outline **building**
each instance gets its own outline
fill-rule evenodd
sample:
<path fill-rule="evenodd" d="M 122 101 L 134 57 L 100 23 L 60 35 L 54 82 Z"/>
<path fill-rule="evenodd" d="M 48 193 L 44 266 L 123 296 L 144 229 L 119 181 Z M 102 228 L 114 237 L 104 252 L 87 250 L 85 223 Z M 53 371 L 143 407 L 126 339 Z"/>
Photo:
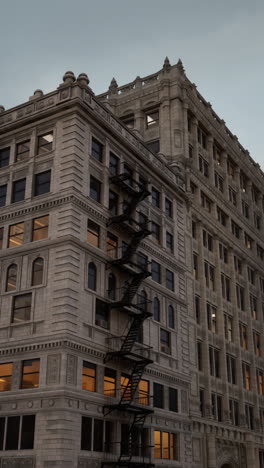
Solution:
<path fill-rule="evenodd" d="M 189 198 L 186 193 L 184 172 L 179 165 L 170 166 L 165 157 L 149 150 L 140 137 L 117 118 L 108 105 L 104 106 L 90 89 L 87 75 L 81 74 L 76 78 L 72 72 L 67 72 L 57 90 L 45 95 L 38 89 L 26 103 L 9 110 L 0 107 L 0 207 L 1 269 L 0 359 L 0 459 L 2 468 L 31 468 L 162 467 L 171 465 L 186 468 L 192 466 L 192 422 L 189 409 L 191 381 L 186 275 L 191 279 L 186 260 L 185 236 Z"/>
<path fill-rule="evenodd" d="M 198 468 L 206 467 L 213 468 L 264 467 L 264 418 L 264 390 L 263 383 L 264 361 L 263 321 L 264 303 L 264 207 L 263 174 L 259 166 L 242 146 L 197 89 L 187 78 L 181 61 L 172 67 L 166 57 L 162 70 L 144 78 L 137 77 L 133 82 L 119 87 L 113 78 L 108 92 L 99 96 L 128 127 L 134 130 L 152 151 L 158 153 L 172 168 L 179 164 L 186 169 L 186 189 L 189 199 L 186 232 L 186 246 L 188 309 L 191 384 L 189 405 L 192 422 L 192 466 Z"/>

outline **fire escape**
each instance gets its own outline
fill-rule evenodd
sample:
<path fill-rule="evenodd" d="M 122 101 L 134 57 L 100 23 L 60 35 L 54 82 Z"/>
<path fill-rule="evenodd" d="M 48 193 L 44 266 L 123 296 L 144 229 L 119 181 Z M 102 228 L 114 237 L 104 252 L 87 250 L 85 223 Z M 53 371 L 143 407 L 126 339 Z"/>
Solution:
<path fill-rule="evenodd" d="M 128 433 L 126 435 L 126 441 L 121 441 L 118 461 L 103 461 L 101 467 L 149 468 L 154 466 L 150 461 L 148 444 L 140 446 L 140 458 L 144 461 L 135 461 L 135 445 L 133 435 L 140 434 L 141 445 L 143 438 L 143 431 L 146 418 L 153 410 L 148 407 L 149 401 L 145 405 L 140 403 L 137 398 L 137 392 L 139 384 L 145 369 L 152 362 L 135 343 L 139 341 L 143 323 L 151 314 L 148 309 L 148 302 L 144 296 L 137 293 L 142 281 L 150 275 L 147 263 L 137 251 L 141 241 L 152 232 L 148 231 L 147 218 L 142 222 L 135 220 L 136 208 L 149 194 L 146 185 L 136 181 L 132 178 L 131 173 L 124 172 L 111 177 L 110 182 L 121 188 L 128 198 L 123 207 L 123 213 L 110 218 L 108 225 L 118 225 L 119 229 L 123 229 L 129 236 L 129 243 L 123 246 L 121 254 L 109 262 L 111 266 L 119 269 L 126 277 L 125 285 L 119 299 L 109 303 L 109 310 L 117 309 L 128 315 L 127 335 L 122 338 L 120 346 L 115 350 L 109 351 L 105 357 L 105 363 L 111 361 L 119 362 L 128 373 L 128 377 L 126 383 L 121 390 L 121 395 L 119 403 L 104 405 L 104 414 L 106 415 L 113 411 L 125 412 L 129 417 Z M 148 456 L 144 455 L 148 450 Z"/>

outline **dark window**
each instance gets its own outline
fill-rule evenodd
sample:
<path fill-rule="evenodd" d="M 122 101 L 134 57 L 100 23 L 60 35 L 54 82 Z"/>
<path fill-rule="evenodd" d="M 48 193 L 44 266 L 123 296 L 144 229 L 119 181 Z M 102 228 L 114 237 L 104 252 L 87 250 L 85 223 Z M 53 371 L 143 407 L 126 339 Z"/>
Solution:
<path fill-rule="evenodd" d="M 0 227 L 0 249 L 2 249 L 3 245 L 3 240 L 4 228 L 2 227 Z"/>
<path fill-rule="evenodd" d="M 103 146 L 99 141 L 94 138 L 92 138 L 92 149 L 91 153 L 94 158 L 98 161 L 102 162 L 103 156 Z"/>
<path fill-rule="evenodd" d="M 128 114 L 130 115 L 123 116 L 119 119 L 129 128 L 134 128 L 135 119 L 134 118 L 134 114 Z"/>
<path fill-rule="evenodd" d="M 155 153 L 159 153 L 160 149 L 160 140 L 156 139 L 158 140 L 154 140 L 152 141 L 146 142 L 146 145 L 151 152 Z"/>
<path fill-rule="evenodd" d="M 171 219 L 173 216 L 173 206 L 172 201 L 167 198 L 165 198 L 165 212 L 166 216 L 170 217 Z"/>
<path fill-rule="evenodd" d="M 90 451 L 91 449 L 91 444 L 92 424 L 92 418 L 88 417 L 82 417 L 81 439 L 81 450 L 86 450 Z"/>
<path fill-rule="evenodd" d="M 17 266 L 16 264 L 12 264 L 8 267 L 7 271 L 6 282 L 6 286 L 5 290 L 8 292 L 16 290 L 17 278 Z"/>
<path fill-rule="evenodd" d="M 153 301 L 153 319 L 159 322 L 160 320 L 160 303 L 159 299 L 155 297 Z"/>
<path fill-rule="evenodd" d="M 87 242 L 96 247 L 99 247 L 100 230 L 100 226 L 97 224 L 90 220 L 88 220 L 87 229 Z"/>
<path fill-rule="evenodd" d="M 153 406 L 159 408 L 163 408 L 164 404 L 163 402 L 164 400 L 164 389 L 163 385 L 157 383 L 153 383 Z"/>
<path fill-rule="evenodd" d="M 25 294 L 13 297 L 13 301 L 12 322 L 13 323 L 18 323 L 30 320 L 31 308 L 32 295 L 30 292 L 29 294 Z"/>
<path fill-rule="evenodd" d="M 113 175 L 117 175 L 119 171 L 119 158 L 111 152 L 110 153 L 110 167 L 109 165 L 110 173 Z"/>
<path fill-rule="evenodd" d="M 166 233 L 166 248 L 170 250 L 172 253 L 173 251 L 173 235 L 171 233 L 167 232 Z"/>
<path fill-rule="evenodd" d="M 96 291 L 97 273 L 97 269 L 94 263 L 90 262 L 88 266 L 88 288 L 94 291 Z"/>
<path fill-rule="evenodd" d="M 100 203 L 101 199 L 101 182 L 92 176 L 90 178 L 90 197 L 94 200 Z"/>
<path fill-rule="evenodd" d="M 152 186 L 152 205 L 159 208 L 160 206 L 160 192 L 154 188 Z"/>
<path fill-rule="evenodd" d="M 5 418 L 4 417 L 0 418 L 0 450 L 19 450 L 33 449 L 34 447 L 35 418 L 35 415 L 25 415 L 23 416 L 13 416 Z M 6 429 L 6 434 L 5 445 L 4 442 L 5 427 Z"/>
<path fill-rule="evenodd" d="M 9 229 L 8 248 L 17 247 L 23 244 L 24 240 L 24 222 L 16 224 L 10 226 Z"/>
<path fill-rule="evenodd" d="M 199 340 L 197 343 L 197 366 L 199 371 L 202 371 L 203 369 L 203 359 L 202 344 Z"/>
<path fill-rule="evenodd" d="M 171 411 L 178 412 L 178 390 L 173 388 L 169 388 L 169 410 Z"/>
<path fill-rule="evenodd" d="M 49 134 L 42 135 L 38 137 L 38 141 L 37 154 L 43 154 L 52 150 L 53 140 L 53 133 L 47 133 Z"/>
<path fill-rule="evenodd" d="M 200 298 L 199 296 L 195 296 L 195 301 L 194 299 L 195 307 L 195 315 L 196 321 L 199 325 L 200 321 Z"/>
<path fill-rule="evenodd" d="M 123 173 L 128 177 L 125 180 L 125 181 L 127 184 L 132 186 L 133 184 L 133 170 L 126 164 L 124 164 L 124 166 Z"/>
<path fill-rule="evenodd" d="M 96 307 L 95 320 L 95 324 L 103 328 L 108 329 L 109 327 L 109 308 L 107 303 L 98 299 L 96 299 Z"/>
<path fill-rule="evenodd" d="M 41 194 L 49 193 L 50 191 L 51 169 L 47 171 L 36 174 L 35 175 L 34 192 L 34 196 L 43 195 Z"/>
<path fill-rule="evenodd" d="M 170 305 L 169 304 L 168 311 L 168 327 L 174 329 L 175 327 L 175 323 L 174 308 Z"/>
<path fill-rule="evenodd" d="M 32 241 L 36 241 L 46 239 L 48 236 L 49 216 L 50 215 L 47 215 L 42 217 L 33 219 L 32 236 Z"/>
<path fill-rule="evenodd" d="M 16 161 L 22 161 L 28 158 L 29 157 L 30 149 L 30 140 L 28 140 L 21 143 L 17 144 L 16 149 Z"/>
<path fill-rule="evenodd" d="M 170 332 L 166 331 L 168 330 L 160 329 L 160 347 L 161 351 L 167 354 L 169 354 L 171 353 L 170 344 Z"/>
<path fill-rule="evenodd" d="M 152 280 L 153 280 L 159 283 L 161 282 L 161 268 L 160 264 L 153 260 L 152 260 L 151 264 Z"/>
<path fill-rule="evenodd" d="M 117 258 L 118 250 L 118 239 L 115 235 L 108 231 L 107 234 L 107 253 L 111 258 L 115 259 Z"/>
<path fill-rule="evenodd" d="M 6 195 L 7 189 L 7 185 L 3 185 L 1 186 L 0 187 L 0 207 L 1 207 L 5 206 L 6 202 Z"/>
<path fill-rule="evenodd" d="M 166 269 L 166 287 L 172 291 L 174 291 L 174 273 L 169 270 Z"/>
<path fill-rule="evenodd" d="M 94 430 L 93 435 L 94 433 L 93 442 L 93 451 L 100 452 L 104 451 L 103 444 L 104 425 L 104 421 L 102 420 L 94 419 Z"/>
<path fill-rule="evenodd" d="M 33 360 L 29 360 L 23 361 L 22 370 L 21 385 L 21 389 L 35 388 L 39 387 L 40 362 L 39 358 Z"/>
<path fill-rule="evenodd" d="M 119 198 L 117 194 L 111 190 L 109 190 L 109 210 L 110 210 L 112 215 L 114 216 L 118 214 L 118 198 Z"/>
<path fill-rule="evenodd" d="M 4 148 L 0 149 L 0 168 L 1 168 L 5 167 L 9 165 L 10 150 L 9 146 L 8 148 Z"/>
<path fill-rule="evenodd" d="M 12 195 L 12 203 L 23 201 L 25 198 L 26 179 L 26 178 L 19 180 L 14 182 L 13 184 Z"/>
<path fill-rule="evenodd" d="M 228 382 L 232 384 L 236 384 L 236 359 L 233 357 L 227 354 L 226 356 L 227 374 L 227 378 Z"/>
<path fill-rule="evenodd" d="M 83 361 L 82 381 L 82 389 L 85 390 L 95 392 L 96 390 L 96 365 L 92 363 L 86 362 L 88 361 Z"/>
<path fill-rule="evenodd" d="M 152 238 L 153 242 L 157 243 L 158 245 L 160 242 L 160 227 L 157 223 L 153 222 L 152 223 Z"/>
<path fill-rule="evenodd" d="M 35 259 L 32 265 L 32 280 L 31 282 L 32 286 L 37 286 L 42 284 L 43 282 L 43 278 L 44 262 L 43 258 L 39 257 L 40 258 Z"/>
<path fill-rule="evenodd" d="M 33 449 L 34 447 L 34 443 L 35 423 L 35 415 L 26 415 L 22 417 L 22 421 L 21 440 L 20 449 L 22 450 L 29 449 Z"/>
<path fill-rule="evenodd" d="M 5 450 L 16 450 L 18 449 L 19 441 L 19 435 L 20 417 L 18 416 L 7 417 L 7 426 L 6 437 Z"/>

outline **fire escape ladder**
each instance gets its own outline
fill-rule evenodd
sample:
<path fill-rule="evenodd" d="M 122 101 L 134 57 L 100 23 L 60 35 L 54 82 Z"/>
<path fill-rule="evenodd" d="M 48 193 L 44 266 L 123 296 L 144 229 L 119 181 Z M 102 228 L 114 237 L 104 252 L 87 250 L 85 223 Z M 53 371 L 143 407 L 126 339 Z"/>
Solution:
<path fill-rule="evenodd" d="M 142 361 L 135 364 L 133 368 L 132 372 L 130 376 L 129 381 L 122 394 L 121 399 L 119 403 L 122 407 L 123 404 L 128 405 L 133 403 L 134 397 L 140 381 L 145 368 L 147 364 L 148 363 L 143 360 Z"/>
<path fill-rule="evenodd" d="M 137 339 L 139 335 L 140 329 L 142 324 L 145 319 L 145 314 L 141 314 L 133 317 L 133 319 L 127 334 L 119 352 L 122 354 L 126 354 L 131 352 L 134 344 Z"/>

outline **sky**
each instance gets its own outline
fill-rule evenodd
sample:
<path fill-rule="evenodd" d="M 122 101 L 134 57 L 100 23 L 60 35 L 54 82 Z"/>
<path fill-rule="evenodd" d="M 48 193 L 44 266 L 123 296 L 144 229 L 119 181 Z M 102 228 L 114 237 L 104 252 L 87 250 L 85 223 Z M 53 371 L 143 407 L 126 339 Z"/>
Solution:
<path fill-rule="evenodd" d="M 1 66 L 0 91 L 0 104 L 7 109 L 27 101 L 36 89 L 40 88 L 46 93 L 57 88 L 65 71 L 71 70 L 77 75 L 82 72 L 87 73 L 90 79 L 90 86 L 96 94 L 106 91 L 113 76 L 120 85 L 134 80 L 137 75 L 144 76 L 155 72 L 162 68 L 165 56 L 174 64 L 181 58 L 189 79 L 196 84 L 200 93 L 209 101 L 220 118 L 224 119 L 231 132 L 238 136 L 240 142 L 264 170 L 263 126 L 264 28 L 264 0 L 76 0 L 0 0 L 0 62 Z"/>

